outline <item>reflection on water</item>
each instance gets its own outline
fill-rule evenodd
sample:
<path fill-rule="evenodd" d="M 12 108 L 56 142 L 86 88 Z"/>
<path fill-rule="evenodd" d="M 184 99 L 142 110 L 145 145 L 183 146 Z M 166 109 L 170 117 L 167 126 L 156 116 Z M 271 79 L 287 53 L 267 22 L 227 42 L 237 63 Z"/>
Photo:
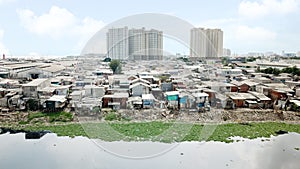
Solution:
<path fill-rule="evenodd" d="M 67 137 L 58 137 L 54 134 L 48 134 L 39 140 L 25 140 L 24 134 L 9 135 L 9 134 L 0 135 L 0 166 L 4 169 L 13 169 L 17 168 L 30 169 L 52 169 L 56 168 L 71 169 L 88 169 L 92 168 L 103 169 L 110 168 L 115 169 L 120 168 L 124 169 L 143 168 L 149 169 L 158 168 L 168 168 L 177 169 L 182 168 L 186 169 L 197 168 L 237 168 L 235 169 L 246 168 L 255 169 L 262 168 L 266 169 L 281 168 L 287 168 L 298 169 L 300 164 L 300 135 L 293 133 L 270 138 L 270 141 L 260 141 L 263 139 L 247 140 L 228 144 L 219 142 L 194 142 L 174 143 L 173 145 L 162 143 L 140 142 L 136 143 L 132 142 L 99 142 L 82 137 L 71 138 Z M 166 152 L 155 156 L 154 153 L 161 149 L 166 149 L 166 147 L 173 147 Z"/>

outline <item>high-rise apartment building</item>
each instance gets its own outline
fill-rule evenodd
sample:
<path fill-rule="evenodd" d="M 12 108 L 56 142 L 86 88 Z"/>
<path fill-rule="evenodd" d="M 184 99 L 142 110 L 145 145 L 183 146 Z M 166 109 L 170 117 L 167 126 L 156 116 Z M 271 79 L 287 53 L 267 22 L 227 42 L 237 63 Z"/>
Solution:
<path fill-rule="evenodd" d="M 145 28 L 137 29 L 130 29 L 128 30 L 126 26 L 125 28 L 116 28 L 118 29 L 122 29 L 122 30 L 126 28 L 127 31 L 127 37 L 124 37 L 120 38 L 121 36 L 126 35 L 126 33 L 121 32 L 120 34 L 120 31 L 115 31 L 114 28 L 109 30 L 107 34 L 107 42 L 108 56 L 112 58 L 113 59 L 126 59 L 128 58 L 134 60 L 161 60 L 163 56 L 163 35 L 162 31 L 155 30 L 153 29 L 149 30 L 145 30 Z M 119 56 L 120 53 L 125 53 L 125 49 L 128 50 L 126 57 L 117 57 L 115 56 Z M 120 41 L 120 39 L 127 39 L 122 41 L 125 43 L 120 43 L 120 45 L 111 45 L 115 43 L 110 43 L 110 42 L 114 42 L 116 43 Z M 118 37 L 116 38 L 111 40 L 111 37 Z M 127 44 L 126 48 L 123 47 Z M 117 33 L 114 36 L 113 33 Z"/>
<path fill-rule="evenodd" d="M 153 29 L 149 30 L 145 30 L 145 28 L 141 28 L 143 29 L 130 29 L 129 32 L 129 57 L 134 60 L 161 60 L 163 55 L 163 35 L 162 31 L 155 30 Z"/>
<path fill-rule="evenodd" d="M 190 33 L 190 57 L 206 57 L 206 42 L 207 38 L 206 36 L 206 32 L 204 28 L 193 28 Z"/>
<path fill-rule="evenodd" d="M 113 28 L 109 29 L 106 35 L 107 47 L 107 56 L 113 59 L 122 59 L 120 60 L 127 59 L 129 56 L 129 51 L 128 42 L 129 44 L 128 35 L 128 27 L 123 27 L 125 28 Z"/>
<path fill-rule="evenodd" d="M 231 56 L 231 50 L 229 49 L 224 48 L 223 51 L 223 56 L 227 57 Z"/>
<path fill-rule="evenodd" d="M 196 28 L 192 28 L 190 34 L 190 57 L 203 57 L 210 58 L 221 57 L 223 54 L 223 31 L 220 29 L 212 29 Z"/>
<path fill-rule="evenodd" d="M 141 29 L 130 29 L 129 32 L 129 55 L 131 59 L 133 55 L 146 55 L 146 42 L 145 29 L 143 28 Z"/>

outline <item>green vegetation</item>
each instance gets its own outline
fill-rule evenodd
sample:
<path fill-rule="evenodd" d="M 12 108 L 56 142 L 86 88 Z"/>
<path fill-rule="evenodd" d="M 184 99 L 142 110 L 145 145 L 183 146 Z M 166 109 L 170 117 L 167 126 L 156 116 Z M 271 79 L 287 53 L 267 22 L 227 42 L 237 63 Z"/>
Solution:
<path fill-rule="evenodd" d="M 73 120 L 73 115 L 71 113 L 62 111 L 63 112 L 51 113 L 47 113 L 47 115 L 49 118 L 49 122 L 69 122 Z"/>
<path fill-rule="evenodd" d="M 270 67 L 259 71 L 263 73 L 270 74 L 279 75 L 281 73 L 288 73 L 292 75 L 296 75 L 300 76 L 300 69 L 299 69 L 295 66 L 293 67 L 288 67 L 281 70 L 278 70 L 280 69 Z"/>
<path fill-rule="evenodd" d="M 295 66 L 293 67 L 289 67 L 282 69 L 281 73 L 289 73 L 293 75 L 298 75 L 299 77 L 300 73 L 300 69 L 299 69 Z"/>
<path fill-rule="evenodd" d="M 41 112 L 31 112 L 28 114 L 27 121 L 20 121 L 19 124 L 24 124 L 33 123 L 42 122 L 39 120 L 43 119 L 48 122 L 52 123 L 53 122 L 71 122 L 73 120 L 73 116 L 72 113 L 62 111 L 62 112 L 43 113 Z"/>
<path fill-rule="evenodd" d="M 88 137 L 88 136 L 85 131 L 83 127 L 79 124 L 67 124 L 51 125 L 38 124 L 34 125 L 27 125 L 22 127 L 18 126 L 19 127 L 13 127 L 17 129 L 22 129 L 31 131 L 35 131 L 48 130 L 52 132 L 57 134 L 59 136 L 68 136 L 72 137 L 79 136 L 83 136 Z"/>
<path fill-rule="evenodd" d="M 119 114 L 118 114 L 114 111 L 113 111 L 109 112 L 109 113 L 105 115 L 104 119 L 107 121 L 129 121 L 132 119 L 128 116 L 123 116 Z"/>
<path fill-rule="evenodd" d="M 168 76 L 159 76 L 159 78 L 161 81 L 162 82 L 166 82 L 170 79 L 169 78 Z"/>
<path fill-rule="evenodd" d="M 186 57 L 179 57 L 178 60 L 182 60 L 184 62 L 189 62 L 189 59 Z"/>
<path fill-rule="evenodd" d="M 154 122 L 112 122 L 107 123 L 103 122 L 95 123 L 69 124 L 59 124 L 53 125 L 37 124 L 13 126 L 13 128 L 33 131 L 44 130 L 49 130 L 61 136 L 68 136 L 72 137 L 77 136 L 85 136 L 91 138 L 99 138 L 105 141 L 115 141 L 119 140 L 132 141 L 141 141 L 147 140 L 163 142 L 197 141 L 213 141 L 232 142 L 231 137 L 238 136 L 251 139 L 262 137 L 269 137 L 272 135 L 277 135 L 276 132 L 280 130 L 292 132 L 300 133 L 300 124 L 289 124 L 276 122 L 254 123 L 242 123 L 244 124 L 235 123 L 215 125 L 211 124 L 210 125 L 194 124 L 183 123 L 167 122 L 154 121 Z M 203 132 L 208 133 L 203 135 Z"/>
<path fill-rule="evenodd" d="M 272 74 L 276 75 L 276 76 L 280 74 L 281 72 L 279 69 L 270 67 L 265 69 L 260 69 L 260 72 L 268 74 Z"/>
<path fill-rule="evenodd" d="M 113 112 L 111 112 L 105 116 L 105 120 L 108 121 L 113 121 L 118 119 L 117 114 Z"/>
<path fill-rule="evenodd" d="M 103 62 L 111 62 L 111 58 L 108 57 L 104 59 Z"/>
<path fill-rule="evenodd" d="M 246 60 L 246 62 L 252 62 L 256 61 L 257 58 L 253 57 L 248 57 Z"/>
<path fill-rule="evenodd" d="M 221 61 L 224 66 L 227 66 L 229 62 L 229 58 L 227 57 L 223 57 L 222 56 Z"/>
<path fill-rule="evenodd" d="M 29 110 L 34 111 L 38 110 L 39 109 L 39 105 L 38 100 L 30 99 L 27 101 L 27 106 Z"/>
<path fill-rule="evenodd" d="M 121 65 L 120 60 L 111 60 L 111 63 L 110 61 L 109 65 L 115 75 L 116 74 L 121 73 Z"/>
<path fill-rule="evenodd" d="M 295 56 L 293 57 L 281 57 L 281 59 L 286 60 L 300 60 L 300 57 L 299 56 Z"/>

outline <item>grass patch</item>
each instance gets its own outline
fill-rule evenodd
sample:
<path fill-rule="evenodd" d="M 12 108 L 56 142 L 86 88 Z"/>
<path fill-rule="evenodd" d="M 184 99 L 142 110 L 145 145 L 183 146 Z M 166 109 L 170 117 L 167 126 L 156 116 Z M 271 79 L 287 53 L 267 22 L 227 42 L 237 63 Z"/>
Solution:
<path fill-rule="evenodd" d="M 63 112 L 51 113 L 47 113 L 47 115 L 49 118 L 49 122 L 69 122 L 73 120 L 73 115 L 71 113 L 62 111 Z"/>
<path fill-rule="evenodd" d="M 48 115 L 46 113 L 38 112 L 30 112 L 27 119 L 28 122 L 32 121 L 33 119 L 45 117 Z"/>
<path fill-rule="evenodd" d="M 50 123 L 55 122 L 69 122 L 73 120 L 73 115 L 71 113 L 62 111 L 62 112 L 45 113 L 41 112 L 30 112 L 28 116 L 26 124 L 27 123 L 33 122 L 36 123 L 40 120 L 38 119 L 43 119 Z"/>
<path fill-rule="evenodd" d="M 119 119 L 116 113 L 115 112 L 111 112 L 109 113 L 105 116 L 105 120 L 107 121 L 111 121 L 118 120 Z"/>
<path fill-rule="evenodd" d="M 150 140 L 150 139 L 160 135 L 168 129 L 169 129 L 172 124 L 170 123 L 154 122 L 150 122 L 148 123 L 125 123 L 127 124 L 121 123 L 113 123 L 109 124 L 111 128 L 112 129 L 117 132 L 126 137 L 138 139 L 141 138 L 146 140 Z"/>
<path fill-rule="evenodd" d="M 112 111 L 110 112 L 109 113 L 105 115 L 104 119 L 107 121 L 130 121 L 133 119 L 129 116 L 125 116 L 125 115 L 123 116 L 119 114 L 115 113 L 117 112 Z"/>
<path fill-rule="evenodd" d="M 23 125 L 28 124 L 28 121 L 21 121 L 17 124 Z"/>
<path fill-rule="evenodd" d="M 91 138 L 98 138 L 107 141 L 117 141 L 121 140 L 128 141 L 143 141 L 147 140 L 151 141 L 168 142 L 195 141 L 213 141 L 232 142 L 231 137 L 238 136 L 251 139 L 263 137 L 269 137 L 272 135 L 277 136 L 276 131 L 282 130 L 292 132 L 300 133 L 300 124 L 290 124 L 274 122 L 256 123 L 251 123 L 248 125 L 240 124 L 236 123 L 232 124 L 210 125 L 192 124 L 184 123 L 153 121 L 155 122 L 141 122 L 137 123 L 131 122 L 111 122 L 107 123 L 103 122 L 95 123 L 58 124 L 54 125 L 36 124 L 13 126 L 13 128 L 34 131 L 45 130 L 49 130 L 61 136 L 68 136 L 72 137 L 77 136 L 85 136 Z"/>

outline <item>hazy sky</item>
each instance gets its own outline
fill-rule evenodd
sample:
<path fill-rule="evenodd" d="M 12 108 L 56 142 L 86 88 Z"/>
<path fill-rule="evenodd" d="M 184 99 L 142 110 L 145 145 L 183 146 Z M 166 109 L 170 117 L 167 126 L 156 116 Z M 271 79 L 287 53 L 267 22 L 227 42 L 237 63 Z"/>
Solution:
<path fill-rule="evenodd" d="M 230 49 L 235 53 L 260 52 L 274 51 L 280 53 L 283 49 L 287 52 L 295 52 L 300 51 L 300 0 L 246 0 L 242 1 L 238 0 L 187 0 L 178 2 L 173 0 L 153 0 L 149 1 L 133 0 L 120 1 L 110 0 L 45 0 L 41 1 L 33 0 L 0 0 L 0 53 L 5 53 L 8 55 L 34 55 L 38 54 L 46 56 L 49 55 L 75 55 L 79 54 L 87 41 L 99 30 L 104 26 L 123 17 L 135 14 L 148 13 L 156 13 L 169 14 L 180 18 L 198 27 L 221 28 L 224 32 L 224 47 Z"/>

